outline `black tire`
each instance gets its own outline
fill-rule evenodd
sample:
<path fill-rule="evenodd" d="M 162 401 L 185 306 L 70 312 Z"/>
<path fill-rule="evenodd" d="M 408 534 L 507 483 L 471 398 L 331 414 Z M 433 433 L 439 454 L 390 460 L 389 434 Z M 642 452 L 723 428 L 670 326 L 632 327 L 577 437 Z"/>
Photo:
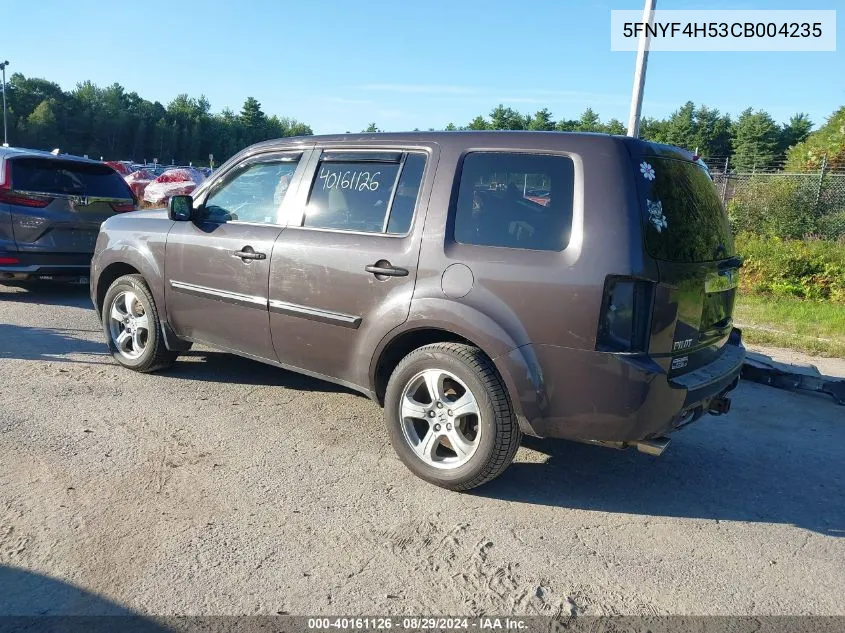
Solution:
<path fill-rule="evenodd" d="M 470 345 L 455 343 L 435 343 L 416 349 L 402 360 L 391 375 L 385 394 L 385 418 L 394 449 L 399 457 L 415 475 L 435 485 L 455 491 L 465 491 L 479 486 L 499 476 L 511 463 L 520 444 L 521 434 L 506 387 L 490 359 L 479 349 Z M 481 432 L 477 448 L 467 462 L 451 469 L 438 468 L 427 463 L 415 453 L 404 434 L 400 403 L 405 388 L 419 373 L 429 369 L 440 369 L 453 373 L 472 393 L 479 408 Z"/>
<path fill-rule="evenodd" d="M 102 325 L 111 354 L 119 364 L 132 370 L 145 373 L 157 371 L 172 366 L 178 356 L 178 352 L 168 350 L 165 345 L 160 320 L 155 302 L 142 275 L 133 274 L 123 276 L 114 281 L 105 295 L 102 312 Z M 132 291 L 138 299 L 148 320 L 146 343 L 140 356 L 136 358 L 129 358 L 119 350 L 113 339 L 110 324 L 110 315 L 113 303 L 117 297 L 127 291 Z"/>

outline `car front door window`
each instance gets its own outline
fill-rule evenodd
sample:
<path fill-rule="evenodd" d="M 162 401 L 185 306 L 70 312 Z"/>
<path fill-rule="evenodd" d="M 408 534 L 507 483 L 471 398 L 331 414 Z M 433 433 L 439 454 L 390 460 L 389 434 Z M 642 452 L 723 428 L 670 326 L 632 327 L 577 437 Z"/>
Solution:
<path fill-rule="evenodd" d="M 267 161 L 248 165 L 222 184 L 219 188 L 213 190 L 200 209 L 200 219 L 215 222 L 223 222 L 236 221 L 269 224 L 283 224 L 281 208 L 297 166 L 298 159 L 291 159 Z"/>

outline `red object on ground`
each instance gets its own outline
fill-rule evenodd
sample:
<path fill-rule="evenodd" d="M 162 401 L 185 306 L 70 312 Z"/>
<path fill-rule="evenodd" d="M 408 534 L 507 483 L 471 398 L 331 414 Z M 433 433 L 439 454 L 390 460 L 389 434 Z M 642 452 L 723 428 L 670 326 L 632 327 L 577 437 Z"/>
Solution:
<path fill-rule="evenodd" d="M 178 168 L 167 170 L 145 187 L 143 198 L 146 202 L 156 205 L 165 204 L 169 198 L 175 195 L 186 195 L 191 193 L 205 178 L 201 172 L 191 168 Z"/>

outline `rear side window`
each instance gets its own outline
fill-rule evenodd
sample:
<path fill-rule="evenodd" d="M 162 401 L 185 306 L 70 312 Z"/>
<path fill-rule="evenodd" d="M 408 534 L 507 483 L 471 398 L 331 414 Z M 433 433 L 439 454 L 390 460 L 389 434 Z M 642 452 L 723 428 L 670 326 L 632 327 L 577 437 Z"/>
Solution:
<path fill-rule="evenodd" d="M 404 234 L 410 229 L 426 159 L 423 154 L 398 152 L 379 154 L 346 152 L 341 154 L 327 153 L 319 164 L 316 177 L 311 189 L 303 223 L 304 227 L 375 233 Z"/>
<path fill-rule="evenodd" d="M 574 164 L 569 157 L 519 153 L 499 153 L 475 152 L 467 155 L 463 160 L 454 225 L 454 239 L 460 243 L 532 250 L 561 251 L 567 246 L 571 233 L 574 186 Z"/>
<path fill-rule="evenodd" d="M 110 167 L 98 164 L 35 158 L 18 158 L 11 161 L 12 186 L 15 190 L 51 194 L 62 194 L 124 199 L 133 199 L 131 191 L 122 177 Z"/>
<path fill-rule="evenodd" d="M 706 170 L 699 165 L 688 161 L 652 156 L 638 158 L 634 161 L 635 177 L 638 182 L 641 209 L 644 221 L 646 251 L 655 259 L 676 262 L 694 262 L 718 260 L 732 257 L 735 253 L 729 222 L 714 184 Z"/>

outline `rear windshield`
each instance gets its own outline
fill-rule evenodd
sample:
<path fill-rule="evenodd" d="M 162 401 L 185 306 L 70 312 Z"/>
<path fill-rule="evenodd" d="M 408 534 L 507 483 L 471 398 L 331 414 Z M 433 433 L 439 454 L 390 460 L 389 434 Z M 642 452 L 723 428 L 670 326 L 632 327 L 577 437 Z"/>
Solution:
<path fill-rule="evenodd" d="M 33 158 L 19 158 L 11 161 L 12 187 L 16 190 L 52 194 L 65 194 L 124 199 L 132 199 L 132 193 L 122 177 L 111 168 L 105 165 L 68 161 Z"/>
<path fill-rule="evenodd" d="M 635 160 L 635 176 L 638 183 L 640 203 L 644 219 L 646 250 L 654 259 L 677 262 L 693 262 L 719 260 L 731 257 L 735 254 L 729 223 L 713 181 L 704 169 L 694 163 L 681 160 L 650 156 Z"/>

